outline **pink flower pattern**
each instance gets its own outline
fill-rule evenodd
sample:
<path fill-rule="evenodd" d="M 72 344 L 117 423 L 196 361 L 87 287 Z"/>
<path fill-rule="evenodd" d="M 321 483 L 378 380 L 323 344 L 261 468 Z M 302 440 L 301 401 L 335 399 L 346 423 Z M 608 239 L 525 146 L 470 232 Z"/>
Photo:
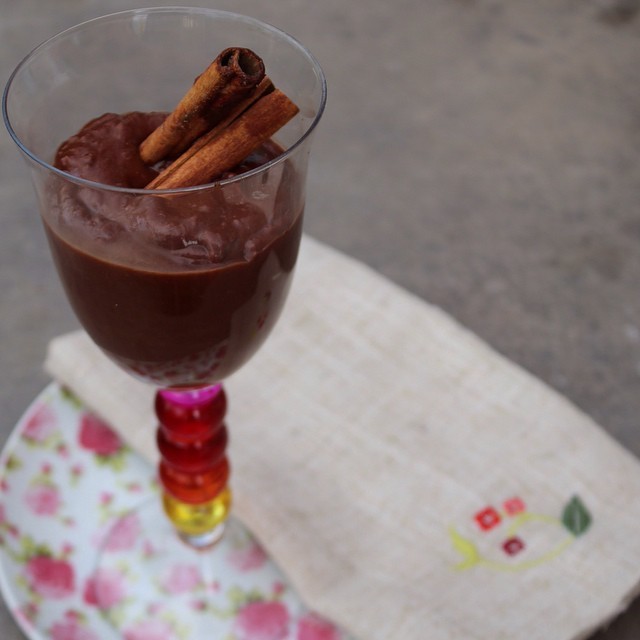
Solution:
<path fill-rule="evenodd" d="M 299 619 L 296 640 L 341 640 L 342 636 L 339 630 L 333 624 L 314 613 L 309 613 Z"/>
<path fill-rule="evenodd" d="M 107 567 L 98 569 L 86 582 L 83 593 L 83 599 L 88 605 L 98 606 L 102 609 L 109 609 L 115 606 L 124 600 L 126 593 L 123 575 L 117 571 Z"/>
<path fill-rule="evenodd" d="M 238 612 L 235 622 L 235 631 L 239 640 L 283 640 L 288 635 L 289 621 L 289 612 L 283 603 L 276 601 L 254 601 L 246 605 Z"/>
<path fill-rule="evenodd" d="M 100 640 L 96 634 L 88 628 L 82 624 L 81 620 L 72 612 L 67 612 L 64 619 L 53 624 L 49 632 L 51 640 Z"/>
<path fill-rule="evenodd" d="M 28 582 L 31 589 L 36 593 L 45 598 L 58 599 L 64 598 L 73 594 L 75 586 L 75 577 L 72 565 L 67 560 L 60 560 L 47 556 L 34 556 L 26 563 L 26 573 Z"/>
<path fill-rule="evenodd" d="M 250 572 L 256 571 L 256 588 L 231 589 L 227 608 L 221 603 L 229 587 L 226 576 L 214 582 L 204 580 L 197 562 L 176 564 L 155 578 L 155 587 L 170 595 L 169 601 L 156 594 L 146 607 L 145 616 L 130 618 L 129 603 L 133 601 L 129 590 L 136 578 L 134 569 L 118 560 L 118 552 L 155 556 L 160 552 L 145 541 L 138 514 L 133 510 L 117 520 L 116 516 L 134 505 L 134 495 L 148 490 L 153 478 L 139 469 L 134 456 L 125 459 L 126 447 L 105 423 L 67 400 L 60 414 L 55 393 L 34 405 L 24 422 L 19 438 L 5 459 L 5 469 L 12 482 L 4 482 L 0 513 L 0 526 L 3 542 L 22 577 L 14 582 L 17 600 L 13 612 L 24 626 L 53 640 L 101 640 L 97 622 L 101 609 L 123 618 L 123 640 L 189 640 L 189 628 L 180 626 L 171 601 L 182 602 L 185 594 L 188 607 L 211 622 L 214 635 L 220 633 L 232 640 L 341 640 L 336 628 L 314 615 L 292 616 L 288 607 L 293 599 L 288 587 L 273 570 L 264 549 L 241 529 L 228 547 L 224 559 L 228 570 L 248 586 L 254 582 Z M 86 577 L 85 543 L 92 540 L 114 554 L 113 563 Z M 26 511 L 25 530 L 12 524 L 15 515 Z M 74 415 L 72 438 L 62 428 L 70 416 Z M 77 539 L 68 540 L 68 527 L 73 525 Z M 33 516 L 42 516 L 43 528 L 33 524 L 41 521 Z M 103 477 L 98 483 L 94 481 L 96 471 Z M 96 455 L 88 460 L 86 452 Z"/>
<path fill-rule="evenodd" d="M 108 533 L 108 539 L 105 545 L 106 551 L 122 551 L 133 548 L 135 546 L 137 539 L 141 532 L 141 526 L 137 514 L 133 512 L 121 518 Z"/>
<path fill-rule="evenodd" d="M 51 516 L 56 515 L 61 504 L 59 492 L 56 486 L 50 484 L 38 483 L 28 489 L 25 495 L 25 501 L 32 511 L 38 515 Z"/>
<path fill-rule="evenodd" d="M 167 622 L 160 619 L 150 619 L 136 623 L 124 631 L 124 640 L 173 640 L 175 636 L 174 630 Z"/>
<path fill-rule="evenodd" d="M 47 440 L 56 430 L 57 426 L 56 415 L 48 404 L 42 404 L 37 407 L 32 415 L 28 419 L 24 429 L 21 435 L 27 440 L 36 443 L 41 444 Z"/>
<path fill-rule="evenodd" d="M 196 565 L 183 564 L 179 564 L 173 566 L 165 576 L 161 579 L 161 588 L 166 592 L 170 594 L 177 594 L 186 593 L 197 589 L 202 586 L 202 581 L 199 569 Z"/>
<path fill-rule="evenodd" d="M 82 416 L 78 438 L 79 443 L 81 447 L 101 456 L 107 456 L 115 454 L 122 448 L 123 444 L 119 437 L 111 428 L 98 418 L 91 414 L 87 413 Z"/>

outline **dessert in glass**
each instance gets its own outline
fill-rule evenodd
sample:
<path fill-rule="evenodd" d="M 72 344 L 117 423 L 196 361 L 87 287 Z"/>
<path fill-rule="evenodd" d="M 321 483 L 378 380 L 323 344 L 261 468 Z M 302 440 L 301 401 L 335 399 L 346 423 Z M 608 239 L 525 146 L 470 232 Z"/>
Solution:
<path fill-rule="evenodd" d="M 17 68 L 8 82 L 3 101 L 4 120 L 29 167 L 52 256 L 70 303 L 89 336 L 115 362 L 132 375 L 158 386 L 157 401 L 160 497 L 142 506 L 137 514 L 145 549 L 122 558 L 103 551 L 97 560 L 97 570 L 112 563 L 127 566 L 140 603 L 109 618 L 120 630 L 130 616 L 143 615 L 158 596 L 155 579 L 172 554 L 196 555 L 204 583 L 216 578 L 216 544 L 222 536 L 231 502 L 225 418 L 226 398 L 221 382 L 246 363 L 266 339 L 277 320 L 290 287 L 301 236 L 308 159 L 313 132 L 323 112 L 326 97 L 325 80 L 318 63 L 304 47 L 282 31 L 248 17 L 209 9 L 168 7 L 128 11 L 92 20 L 63 32 L 36 48 Z M 212 67 L 215 83 L 232 68 L 241 76 L 240 88 L 225 98 L 229 83 L 212 99 L 197 88 Z M 193 104 L 186 98 L 192 93 L 218 114 L 193 125 Z M 189 638 L 212 637 L 210 625 L 190 626 Z M 201 146 L 209 153 L 191 160 Z M 111 535 L 118 537 L 120 523 L 115 523 Z"/>

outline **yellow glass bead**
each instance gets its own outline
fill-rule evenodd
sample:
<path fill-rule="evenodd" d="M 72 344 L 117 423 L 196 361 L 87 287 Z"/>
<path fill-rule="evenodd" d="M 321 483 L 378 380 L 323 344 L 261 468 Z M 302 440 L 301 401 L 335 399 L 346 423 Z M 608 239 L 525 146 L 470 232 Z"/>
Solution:
<path fill-rule="evenodd" d="M 163 504 L 165 512 L 172 523 L 179 532 L 191 536 L 199 536 L 213 530 L 226 519 L 230 509 L 232 500 L 230 488 L 226 488 L 212 500 L 199 504 L 189 504 L 178 500 L 167 493 L 163 493 Z"/>

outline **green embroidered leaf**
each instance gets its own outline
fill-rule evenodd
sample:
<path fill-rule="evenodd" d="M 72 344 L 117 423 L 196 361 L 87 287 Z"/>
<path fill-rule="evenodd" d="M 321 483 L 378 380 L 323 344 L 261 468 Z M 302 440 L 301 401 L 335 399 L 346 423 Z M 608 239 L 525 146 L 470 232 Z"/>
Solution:
<path fill-rule="evenodd" d="M 562 522 L 567 530 L 577 537 L 585 533 L 589 528 L 592 522 L 592 516 L 584 504 L 578 496 L 574 496 L 567 504 L 563 511 L 562 518 Z"/>

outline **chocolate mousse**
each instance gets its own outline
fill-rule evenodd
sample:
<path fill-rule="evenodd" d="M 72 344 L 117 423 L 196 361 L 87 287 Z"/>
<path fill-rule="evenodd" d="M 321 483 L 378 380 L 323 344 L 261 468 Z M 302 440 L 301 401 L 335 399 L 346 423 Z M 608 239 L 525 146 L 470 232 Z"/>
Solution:
<path fill-rule="evenodd" d="M 283 149 L 268 140 L 232 169 L 224 172 L 211 185 L 178 191 L 143 190 L 167 165 L 161 162 L 149 167 L 140 158 L 139 145 L 167 117 L 164 113 L 133 113 L 121 115 L 107 114 L 92 121 L 58 148 L 54 166 L 75 177 L 58 182 L 56 203 L 44 222 L 52 253 L 74 311 L 94 342 L 128 371 L 162 386 L 197 386 L 224 379 L 247 361 L 263 342 L 280 314 L 290 284 L 301 235 L 303 199 L 302 181 L 291 161 L 283 158 L 265 171 L 234 178 L 278 157 Z"/>

